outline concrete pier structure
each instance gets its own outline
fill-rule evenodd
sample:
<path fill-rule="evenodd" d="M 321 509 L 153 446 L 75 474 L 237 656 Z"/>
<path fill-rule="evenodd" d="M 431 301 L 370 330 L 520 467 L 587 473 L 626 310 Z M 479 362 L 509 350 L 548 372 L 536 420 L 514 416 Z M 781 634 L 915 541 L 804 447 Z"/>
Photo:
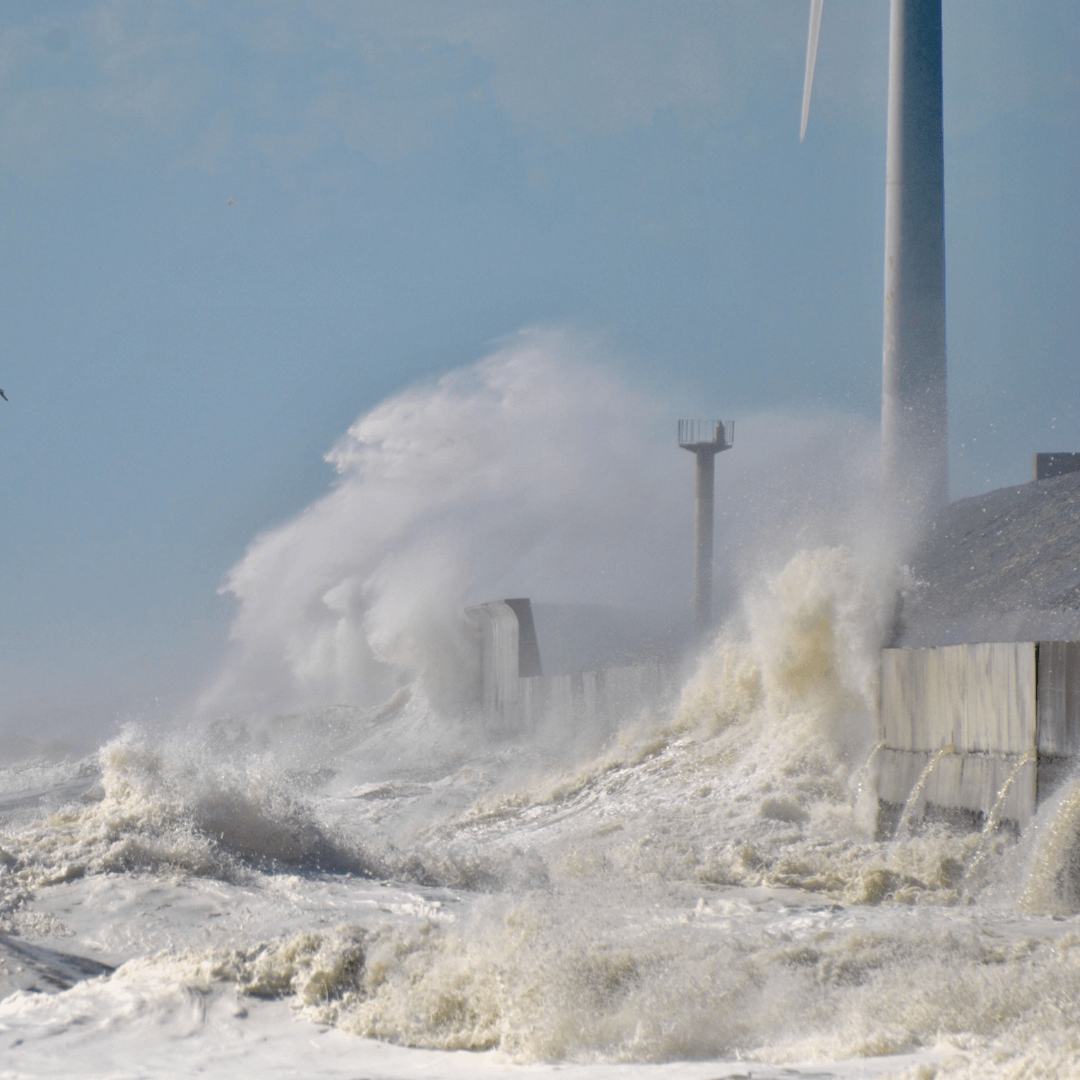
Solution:
<path fill-rule="evenodd" d="M 909 556 L 914 586 L 906 591 L 889 645 L 911 648 L 986 641 L 1080 641 L 1080 472 L 1072 472 L 955 501 L 936 515 L 920 546 Z"/>
<path fill-rule="evenodd" d="M 520 674 L 520 638 L 518 617 L 513 608 L 505 601 L 487 603 L 466 609 L 466 616 L 478 632 L 479 644 L 479 683 L 477 697 L 485 715 L 506 715 L 512 713 L 518 700 L 518 682 Z"/>

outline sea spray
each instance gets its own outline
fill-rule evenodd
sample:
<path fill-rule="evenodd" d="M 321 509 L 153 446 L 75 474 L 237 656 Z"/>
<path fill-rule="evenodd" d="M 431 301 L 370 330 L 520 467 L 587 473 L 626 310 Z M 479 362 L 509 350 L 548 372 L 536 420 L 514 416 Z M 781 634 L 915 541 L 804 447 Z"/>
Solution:
<path fill-rule="evenodd" d="M 1080 911 L 1080 779 L 1074 778 L 1054 800 L 1039 815 L 1036 821 L 1036 839 L 1020 904 L 1024 910 L 1041 914 L 1062 914 Z"/>
<path fill-rule="evenodd" d="M 996 797 L 986 821 L 983 831 L 983 835 L 989 835 L 999 827 L 1006 800 L 1014 782 L 1025 765 L 1037 763 L 1038 752 L 1033 748 L 1021 755 L 1006 779 Z"/>
<path fill-rule="evenodd" d="M 884 740 L 879 740 L 873 747 L 863 764 L 854 775 L 850 785 L 850 801 L 852 812 L 862 831 L 868 835 L 877 831 L 878 801 L 876 783 L 872 782 L 871 771 L 881 751 L 887 746 Z"/>
<path fill-rule="evenodd" d="M 599 751 L 529 738 L 487 740 L 453 695 L 470 674 L 457 605 L 568 580 L 575 591 L 608 576 L 674 591 L 664 563 L 679 534 L 633 529 L 681 493 L 626 441 L 611 444 L 627 468 L 604 475 L 619 498 L 645 492 L 628 521 L 579 481 L 583 447 L 568 434 L 584 418 L 626 425 L 622 388 L 591 373 L 576 382 L 566 354 L 532 338 L 445 382 L 404 394 L 360 420 L 339 451 L 339 487 L 299 519 L 258 540 L 229 580 L 241 602 L 233 659 L 206 702 L 209 720 L 165 735 L 137 731 L 110 745 L 96 763 L 101 787 L 0 837 L 31 903 L 53 903 L 73 920 L 93 902 L 130 892 L 127 911 L 178 911 L 195 895 L 215 917 L 142 933 L 101 918 L 92 939 L 129 957 L 112 976 L 48 1000 L 0 1002 L 8 1033 L 62 1030 L 131 1023 L 235 995 L 240 1008 L 281 997 L 310 1020 L 412 1046 L 498 1049 L 520 1061 L 666 1061 L 719 1056 L 791 1061 L 936 1050 L 986 1065 L 1059 1029 L 1073 1043 L 1049 1058 L 1068 1076 L 1080 1033 L 1070 1008 L 1080 994 L 1080 949 L 1060 923 L 1010 925 L 1003 934 L 974 889 L 971 906 L 955 904 L 979 840 L 934 827 L 879 844 L 854 799 L 876 740 L 877 652 L 890 627 L 897 580 L 879 526 L 839 543 L 852 522 L 827 498 L 807 522 L 784 499 L 740 525 L 745 551 L 730 547 L 741 603 L 703 650 L 670 712 L 623 717 Z M 644 560 L 591 561 L 623 529 L 651 550 Z M 562 424 L 552 442 L 503 442 Z M 582 407 L 592 388 L 614 387 L 608 399 Z M 624 600 L 622 585 L 592 600 Z"/>
<path fill-rule="evenodd" d="M 232 630 L 234 654 L 201 706 L 207 716 L 226 709 L 287 711 L 335 702 L 372 705 L 403 685 L 417 683 L 442 707 L 453 709 L 475 680 L 476 648 L 463 612 L 466 604 L 526 592 L 592 603 L 631 599 L 639 605 L 666 606 L 687 561 L 676 534 L 678 457 L 657 452 L 650 439 L 662 420 L 656 403 L 629 389 L 600 361 L 597 347 L 556 330 L 517 336 L 484 361 L 393 397 L 359 419 L 326 457 L 338 474 L 336 488 L 293 521 L 259 538 L 228 576 L 226 588 L 241 603 Z"/>
<path fill-rule="evenodd" d="M 522 594 L 544 601 L 680 612 L 689 596 L 693 479 L 670 437 L 675 405 L 631 386 L 600 346 L 562 329 L 524 331 L 500 344 L 491 355 L 434 383 L 406 389 L 359 418 L 326 457 L 337 473 L 335 488 L 293 520 L 258 537 L 228 576 L 223 590 L 238 600 L 231 654 L 199 705 L 202 718 L 290 712 L 339 704 L 372 706 L 403 686 L 418 685 L 441 712 L 462 712 L 476 676 L 476 645 L 463 611 L 466 604 Z M 745 418 L 746 444 L 725 463 L 717 504 L 717 540 L 726 553 L 715 569 L 722 616 L 746 582 L 776 571 L 799 547 L 834 546 L 847 538 L 856 565 L 887 561 L 892 548 L 872 511 L 874 488 L 872 434 L 847 420 L 826 437 L 823 425 L 765 415 Z"/>
<path fill-rule="evenodd" d="M 868 725 L 857 722 L 875 705 L 877 693 L 877 652 L 891 616 L 892 599 L 896 586 L 894 575 L 861 564 L 855 552 L 844 545 L 800 551 L 769 581 L 767 598 L 751 598 L 747 606 L 751 629 L 773 697 L 792 708 L 815 710 L 822 736 L 839 742 L 851 737 L 860 742 L 869 742 Z"/>
<path fill-rule="evenodd" d="M 10 854 L 10 872 L 16 880 L 38 887 L 100 873 L 168 870 L 175 873 L 231 879 L 243 875 L 245 865 L 301 865 L 364 871 L 363 853 L 329 838 L 312 817 L 301 783 L 280 766 L 258 754 L 216 755 L 202 742 L 148 735 L 133 727 L 104 746 L 98 754 L 99 784 L 80 799 L 2 838 Z"/>
<path fill-rule="evenodd" d="M 677 710 L 651 727 L 631 729 L 591 762 L 567 763 L 536 755 L 524 786 L 505 791 L 504 765 L 531 748 L 479 744 L 428 762 L 424 773 L 392 751 L 380 758 L 380 785 L 353 782 L 349 771 L 374 747 L 427 721 L 418 689 L 371 711 L 345 709 L 217 726 L 208 755 L 130 735 L 104 758 L 101 797 L 70 809 L 80 833 L 118 823 L 117 841 L 158 844 L 173 828 L 205 846 L 216 888 L 283 898 L 280 932 L 253 939 L 236 928 L 232 940 L 134 958 L 103 983 L 76 989 L 57 1008 L 90 1015 L 109 994 L 174 1007 L 178 986 L 207 1001 L 230 987 L 243 999 L 285 998 L 310 1020 L 416 1047 L 498 1049 L 518 1060 L 653 1060 L 740 1056 L 782 1061 L 906 1052 L 951 1039 L 968 1054 L 990 1053 L 1000 1031 L 1017 1040 L 1039 1021 L 1068 1022 L 1054 1004 L 1080 994 L 1080 952 L 1075 943 L 1004 939 L 952 906 L 974 840 L 937 831 L 877 844 L 852 811 L 852 783 L 875 735 L 872 688 L 859 657 L 875 646 L 844 641 L 880 625 L 880 609 L 851 552 L 817 549 L 798 553 L 747 601 L 773 607 L 747 614 L 748 635 L 727 630 L 708 646 Z M 399 881 L 384 888 L 358 875 L 320 875 L 313 847 L 296 862 L 263 860 L 251 846 L 224 853 L 205 828 L 204 792 L 217 790 L 261 806 L 269 826 L 314 827 L 340 850 L 369 851 L 360 841 L 395 839 L 371 866 Z M 455 888 L 447 917 L 426 897 L 407 915 L 393 899 L 405 881 Z M 318 919 L 297 916 L 299 898 L 348 887 L 366 887 L 363 904 L 324 906 Z M 20 831 L 20 859 L 49 866 L 59 830 L 46 822 L 41 832 Z M 130 863 L 127 880 L 149 873 L 157 890 L 180 862 Z M 399 833 L 396 818 L 415 811 L 429 822 Z M 917 921 L 895 913 L 895 903 L 925 905 Z M 83 875 L 105 876 L 107 859 L 86 860 Z M 855 754 L 843 733 L 868 730 Z M 225 854 L 243 873 L 214 870 Z M 26 1003 L 20 1017 L 45 1014 L 39 1003 Z M 474 797 L 465 807 L 452 798 L 455 788 Z"/>
<path fill-rule="evenodd" d="M 884 740 L 879 740 L 872 748 L 867 758 L 855 775 L 852 782 L 852 799 L 853 805 L 861 798 L 872 767 L 878 755 L 887 745 Z"/>
<path fill-rule="evenodd" d="M 919 810 L 923 793 L 935 769 L 943 758 L 957 753 L 957 748 L 951 744 L 940 749 L 932 755 L 920 773 L 905 803 L 894 831 L 894 838 L 904 835 L 907 829 L 911 827 L 915 819 L 915 812 Z"/>
<path fill-rule="evenodd" d="M 974 857 L 967 868 L 966 881 L 974 882 L 990 851 L 995 837 L 1000 828 L 1002 815 L 1008 796 L 1017 777 L 1023 768 L 1029 764 L 1036 765 L 1038 756 L 1037 751 L 1033 748 L 1021 755 L 1008 775 L 996 797 L 979 836 L 979 844 Z"/>

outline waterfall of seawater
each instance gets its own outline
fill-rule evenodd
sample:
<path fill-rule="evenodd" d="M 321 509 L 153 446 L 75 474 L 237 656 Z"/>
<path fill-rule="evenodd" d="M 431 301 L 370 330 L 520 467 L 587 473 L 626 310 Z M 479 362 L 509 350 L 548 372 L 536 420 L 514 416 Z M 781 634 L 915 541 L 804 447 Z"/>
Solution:
<path fill-rule="evenodd" d="M 1023 767 L 1037 759 L 1037 753 L 1034 748 L 1023 754 L 1016 763 L 998 793 L 980 835 L 979 845 L 965 875 L 965 881 L 973 881 L 976 870 L 982 866 L 990 849 L 990 842 L 997 831 L 1006 799 L 1016 778 Z"/>
<path fill-rule="evenodd" d="M 1032 913 L 1055 914 L 1074 912 L 1080 907 L 1080 777 L 1066 792 L 1054 810 L 1046 826 L 1042 828 L 1032 856 L 1026 885 L 1020 900 L 1020 907 Z"/>
<path fill-rule="evenodd" d="M 851 803 L 853 807 L 857 805 L 863 793 L 864 786 L 868 777 L 872 765 L 879 752 L 886 747 L 885 741 L 881 739 L 872 749 L 865 762 L 853 778 L 851 786 L 852 794 Z"/>
<path fill-rule="evenodd" d="M 1036 751 L 1032 748 L 1020 757 L 999 791 L 983 829 L 983 836 L 991 834 L 999 826 L 1001 813 L 1006 799 L 1013 784 L 1022 767 L 1028 763 L 1036 760 Z"/>
<path fill-rule="evenodd" d="M 894 839 L 901 836 L 906 826 L 910 826 L 912 818 L 931 775 L 937 765 L 943 757 L 957 752 L 955 746 L 949 745 L 938 751 L 930 760 L 922 772 L 908 797 L 894 832 Z"/>

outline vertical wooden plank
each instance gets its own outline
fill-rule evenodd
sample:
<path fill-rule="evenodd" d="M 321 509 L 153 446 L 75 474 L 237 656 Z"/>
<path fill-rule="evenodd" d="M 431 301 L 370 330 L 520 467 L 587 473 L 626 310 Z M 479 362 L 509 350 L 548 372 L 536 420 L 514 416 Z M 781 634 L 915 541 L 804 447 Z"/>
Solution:
<path fill-rule="evenodd" d="M 1080 754 L 1080 642 L 1041 642 L 1040 647 L 1038 694 L 1039 749 L 1041 753 L 1052 756 L 1068 756 Z"/>
<path fill-rule="evenodd" d="M 1064 684 L 1064 728 L 1065 734 L 1063 742 L 1067 754 L 1080 755 L 1080 642 L 1065 642 L 1063 663 L 1064 671 L 1062 680 Z"/>
<path fill-rule="evenodd" d="M 960 749 L 966 746 L 968 737 L 969 655 L 967 646 L 946 646 L 937 650 L 939 670 L 937 700 L 927 710 L 936 728 L 933 741 L 932 749 L 953 745 Z"/>
<path fill-rule="evenodd" d="M 932 717 L 941 698 L 941 691 L 944 674 L 943 657 L 940 650 L 934 649 L 918 650 L 913 658 L 917 672 L 918 693 L 915 717 L 913 719 L 913 749 L 928 750 L 933 749 L 933 722 Z"/>
<path fill-rule="evenodd" d="M 1017 643 L 980 643 L 969 646 L 970 652 L 967 734 L 964 749 L 972 751 L 1022 754 L 1035 746 L 1035 720 L 1036 712 L 1034 642 Z"/>
<path fill-rule="evenodd" d="M 1002 815 L 1017 821 L 1022 830 L 1026 828 L 1034 818 L 1037 804 L 1037 779 L 1038 765 L 1036 760 L 1030 760 L 1021 766 L 1018 774 L 1015 778 L 1010 793 L 1009 803 L 1005 808 L 1007 812 Z"/>
<path fill-rule="evenodd" d="M 1017 724 L 1014 735 L 1015 752 L 1022 755 L 1037 748 L 1037 711 L 1036 690 L 1037 684 L 1036 661 L 1036 645 L 1032 642 L 1015 643 L 1016 696 Z M 1033 794 L 1034 792 L 1034 767 L 1031 771 Z"/>
<path fill-rule="evenodd" d="M 1039 649 L 1038 695 L 1038 737 L 1040 754 L 1055 756 L 1063 753 L 1067 741 L 1066 670 L 1066 642 L 1040 642 Z"/>
<path fill-rule="evenodd" d="M 598 697 L 598 676 L 596 671 L 582 672 L 582 688 L 580 709 L 579 714 L 575 719 L 580 723 L 594 726 L 599 718 Z"/>
<path fill-rule="evenodd" d="M 901 650 L 886 648 L 881 650 L 881 669 L 879 715 L 879 738 L 889 746 L 896 747 L 902 746 L 900 727 L 900 693 L 902 682 L 900 672 Z"/>
<path fill-rule="evenodd" d="M 985 647 L 975 644 L 968 648 L 969 680 L 970 688 L 967 701 L 968 707 L 964 750 L 989 749 L 993 741 L 990 731 L 993 724 L 993 688 L 987 686 L 991 676 L 988 667 L 988 657 Z"/>
<path fill-rule="evenodd" d="M 924 650 L 910 652 L 907 662 L 906 680 L 910 687 L 905 689 L 904 699 L 908 731 L 907 749 L 922 748 L 923 740 L 921 736 L 922 730 L 921 719 L 924 713 L 929 691 L 928 684 L 928 655 Z"/>

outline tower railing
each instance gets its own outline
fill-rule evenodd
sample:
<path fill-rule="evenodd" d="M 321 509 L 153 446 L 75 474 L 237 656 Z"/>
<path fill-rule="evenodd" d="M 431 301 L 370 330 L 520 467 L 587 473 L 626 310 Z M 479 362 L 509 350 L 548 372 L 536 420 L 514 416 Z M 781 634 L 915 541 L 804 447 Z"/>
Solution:
<path fill-rule="evenodd" d="M 716 453 L 731 448 L 734 441 L 734 421 L 722 421 L 695 419 L 678 420 L 678 443 L 680 447 L 693 451 L 708 448 L 714 448 Z"/>

